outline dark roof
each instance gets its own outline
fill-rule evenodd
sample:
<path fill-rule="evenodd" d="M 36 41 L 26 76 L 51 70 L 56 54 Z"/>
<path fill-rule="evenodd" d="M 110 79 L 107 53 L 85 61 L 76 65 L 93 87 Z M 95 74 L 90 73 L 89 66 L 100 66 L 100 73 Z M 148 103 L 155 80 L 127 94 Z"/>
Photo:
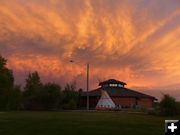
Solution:
<path fill-rule="evenodd" d="M 110 79 L 99 83 L 99 86 L 101 86 L 105 84 L 117 84 L 126 85 L 126 83 L 113 79 Z"/>
<path fill-rule="evenodd" d="M 129 97 L 144 98 L 151 98 L 157 100 L 155 97 L 148 95 L 132 90 L 122 87 L 110 87 L 102 88 L 103 87 L 90 91 L 89 92 L 89 96 L 101 96 L 101 91 L 102 89 L 107 91 L 107 93 L 111 96 L 125 97 Z M 82 92 L 82 96 L 87 96 L 87 92 Z"/>

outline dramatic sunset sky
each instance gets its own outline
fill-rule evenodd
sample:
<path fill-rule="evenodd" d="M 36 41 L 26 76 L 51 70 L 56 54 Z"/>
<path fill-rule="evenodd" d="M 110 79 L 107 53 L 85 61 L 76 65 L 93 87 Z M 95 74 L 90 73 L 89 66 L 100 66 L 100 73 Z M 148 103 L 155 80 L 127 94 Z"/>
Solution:
<path fill-rule="evenodd" d="M 180 8 L 180 0 L 0 0 L 0 54 L 4 57 L 8 59 L 8 67 L 12 69 L 14 73 L 16 84 L 25 84 L 25 78 L 29 72 L 38 71 L 43 82 L 52 81 L 59 83 L 63 86 L 66 84 L 76 80 L 77 86 L 85 89 L 86 81 L 85 83 L 86 73 L 80 65 L 85 65 L 90 62 L 90 89 L 97 88 L 99 80 L 101 81 L 112 78 L 126 82 L 128 85 L 125 87 L 143 90 L 154 95 L 166 92 L 173 94 L 180 99 Z M 69 63 L 70 58 L 77 62 Z"/>

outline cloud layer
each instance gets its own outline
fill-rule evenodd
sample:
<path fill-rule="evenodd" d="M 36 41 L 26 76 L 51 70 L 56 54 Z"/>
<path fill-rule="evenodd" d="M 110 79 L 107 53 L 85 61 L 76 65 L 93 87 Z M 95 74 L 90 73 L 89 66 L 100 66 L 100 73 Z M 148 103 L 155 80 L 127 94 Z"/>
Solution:
<path fill-rule="evenodd" d="M 96 1 L 90 0 L 33 0 L 29 1 L 23 0 L 0 0 L 0 54 L 8 59 L 8 65 L 12 70 L 13 68 L 17 83 L 22 83 L 27 73 L 36 70 L 40 73 L 43 81 L 55 81 L 64 84 L 76 80 L 79 87 L 85 88 L 85 79 L 86 75 L 84 70 L 79 64 L 84 65 L 90 62 L 90 76 L 91 88 L 97 87 L 98 81 L 111 78 L 118 79 L 127 82 L 129 87 L 136 86 L 160 86 L 180 83 L 180 4 L 179 0 L 175 0 L 171 1 L 167 0 L 150 0 L 137 0 L 133 1 L 129 0 L 100 0 Z M 69 63 L 69 59 L 73 59 L 80 64 Z"/>

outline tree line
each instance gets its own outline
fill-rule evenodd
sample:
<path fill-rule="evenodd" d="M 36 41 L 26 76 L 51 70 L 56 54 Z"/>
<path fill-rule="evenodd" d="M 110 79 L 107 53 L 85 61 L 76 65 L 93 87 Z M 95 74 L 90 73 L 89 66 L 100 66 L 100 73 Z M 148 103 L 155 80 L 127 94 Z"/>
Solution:
<path fill-rule="evenodd" d="M 0 57 L 0 110 L 21 110 L 19 109 L 28 110 L 47 110 L 68 109 L 76 109 L 81 106 L 80 105 L 80 98 L 82 90 L 83 89 L 76 90 L 76 84 L 75 82 L 71 84 L 67 84 L 63 90 L 59 84 L 52 82 L 50 82 L 43 84 L 40 79 L 38 72 L 36 71 L 32 73 L 29 73 L 26 79 L 26 83 L 24 89 L 22 90 L 20 86 L 21 85 L 16 85 L 14 84 L 14 80 L 13 71 L 7 68 L 7 60 L 1 56 Z"/>
<path fill-rule="evenodd" d="M 1 56 L 0 57 L 0 111 L 17 110 L 50 110 L 67 109 L 71 109 L 69 110 L 80 108 L 81 104 L 80 100 L 82 89 L 76 90 L 76 84 L 75 82 L 71 84 L 67 84 L 63 90 L 59 84 L 52 82 L 50 82 L 43 84 L 40 79 L 38 72 L 29 73 L 27 76 L 25 86 L 22 91 L 20 85 L 16 85 L 14 84 L 14 80 L 13 71 L 7 68 L 7 60 Z M 166 94 L 165 94 L 162 100 L 161 100 L 159 104 L 158 102 L 154 110 L 148 112 L 151 114 L 167 116 L 170 115 L 180 114 L 180 102 L 176 102 L 175 98 L 172 97 Z"/>

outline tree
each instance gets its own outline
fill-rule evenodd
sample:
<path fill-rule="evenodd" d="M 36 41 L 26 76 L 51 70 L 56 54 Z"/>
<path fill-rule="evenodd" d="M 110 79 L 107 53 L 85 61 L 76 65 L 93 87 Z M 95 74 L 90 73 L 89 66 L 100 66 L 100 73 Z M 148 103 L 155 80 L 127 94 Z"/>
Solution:
<path fill-rule="evenodd" d="M 7 60 L 1 56 L 0 57 L 0 109 L 2 110 L 6 110 L 8 109 L 9 95 L 14 86 L 14 79 L 12 70 L 11 70 L 6 67 L 7 63 Z"/>
<path fill-rule="evenodd" d="M 81 87 L 78 91 L 78 96 L 77 99 L 78 97 L 77 103 L 77 105 L 80 109 L 81 105 L 81 95 L 83 91 L 83 89 Z"/>
<path fill-rule="evenodd" d="M 6 91 L 11 89 L 12 88 L 13 88 L 14 83 L 14 79 L 12 70 L 11 70 L 6 67 L 7 62 L 8 61 L 1 56 L 0 57 L 0 92 L 6 92 Z"/>
<path fill-rule="evenodd" d="M 0 109 L 3 110 L 15 110 L 20 109 L 22 102 L 22 93 L 20 89 L 20 86 L 18 86 L 14 85 L 14 79 L 12 70 L 8 69 L 6 65 L 7 65 L 7 60 L 1 56 L 0 57 Z"/>
<path fill-rule="evenodd" d="M 42 104 L 44 109 L 52 110 L 53 109 L 58 109 L 59 105 L 62 101 L 62 97 L 61 88 L 58 84 L 52 83 L 48 83 L 44 85 L 43 88 L 41 99 Z"/>
<path fill-rule="evenodd" d="M 41 99 L 40 99 L 43 86 L 43 84 L 41 83 L 39 75 L 37 71 L 36 71 L 32 73 L 29 73 L 29 74 L 26 80 L 26 84 L 25 86 L 23 95 L 24 99 L 24 105 L 25 109 L 40 109 L 41 107 Z"/>
<path fill-rule="evenodd" d="M 22 94 L 20 86 L 17 85 L 16 84 L 10 92 L 8 96 L 8 102 L 7 109 L 12 110 L 19 110 L 22 106 Z"/>
<path fill-rule="evenodd" d="M 75 82 L 71 84 L 68 84 L 66 85 L 64 90 L 63 93 L 64 98 L 63 99 L 63 108 L 66 109 L 73 109 L 78 108 L 76 107 L 80 105 L 80 98 L 81 90 L 77 91 L 76 90 L 76 84 Z"/>
<path fill-rule="evenodd" d="M 4 69 L 7 63 L 7 60 L 0 55 L 0 69 Z"/>
<path fill-rule="evenodd" d="M 69 103 L 69 102 L 72 98 L 76 103 L 77 99 L 78 94 L 76 90 L 75 92 L 76 87 L 76 83 L 75 82 L 71 84 L 66 84 L 66 85 L 63 92 L 64 97 L 63 102 L 65 104 Z"/>
<path fill-rule="evenodd" d="M 165 94 L 159 105 L 160 105 L 160 114 L 166 116 L 174 115 L 178 113 L 177 104 L 174 98 L 170 96 L 167 94 Z"/>

